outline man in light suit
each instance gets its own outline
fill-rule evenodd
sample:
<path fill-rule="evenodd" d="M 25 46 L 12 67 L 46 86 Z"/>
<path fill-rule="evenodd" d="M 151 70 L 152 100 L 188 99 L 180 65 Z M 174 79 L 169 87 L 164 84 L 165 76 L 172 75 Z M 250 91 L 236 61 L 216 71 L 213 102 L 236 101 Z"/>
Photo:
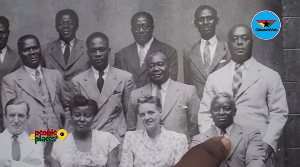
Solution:
<path fill-rule="evenodd" d="M 2 16 L 0 16 L 0 63 L 0 88 L 1 86 L 1 82 L 4 76 L 18 69 L 22 64 L 18 54 L 7 46 L 7 43 L 10 31 L 9 28 L 9 21 L 6 17 Z M 2 109 L 1 96 L 0 99 L 0 131 L 1 133 L 4 129 L 2 117 Z"/>
<path fill-rule="evenodd" d="M 146 63 L 147 58 L 150 54 L 154 52 L 159 51 L 163 52 L 167 57 L 169 62 L 170 72 L 170 76 L 173 80 L 177 80 L 178 67 L 177 52 L 174 48 L 164 43 L 159 41 L 153 36 L 154 24 L 152 16 L 148 13 L 144 12 L 137 12 L 131 19 L 131 31 L 135 40 L 135 42 L 116 53 L 115 58 L 115 62 L 114 67 L 130 72 L 133 76 L 134 81 L 137 87 L 138 88 L 142 87 L 150 83 L 147 72 Z"/>
<path fill-rule="evenodd" d="M 205 132 L 200 134 L 193 137 L 192 143 L 192 147 L 193 147 L 206 141 L 207 140 L 216 136 L 223 136 L 227 138 L 231 141 L 231 149 L 229 154 L 226 159 L 221 163 L 220 167 L 264 167 L 265 153 L 263 146 L 262 138 L 260 133 L 258 129 L 251 128 L 243 126 L 233 123 L 233 120 L 236 113 L 236 109 L 234 99 L 229 93 L 221 92 L 216 95 L 212 100 L 210 110 L 215 126 L 211 128 Z"/>
<path fill-rule="evenodd" d="M 128 113 L 126 119 L 127 117 L 128 130 L 142 129 L 143 127 L 142 121 L 138 119 L 137 114 L 138 114 L 137 107 L 137 100 L 141 95 L 146 94 L 154 96 L 158 96 L 161 100 L 162 108 L 162 125 L 168 130 L 174 131 L 180 133 L 186 134 L 187 138 L 190 140 L 192 136 L 199 133 L 197 126 L 197 114 L 199 107 L 200 101 L 196 94 L 195 87 L 178 82 L 175 81 L 170 78 L 169 63 L 166 55 L 162 52 L 153 52 L 147 59 L 147 67 L 148 73 L 151 83 L 141 88 L 135 90 L 131 93 Z"/>
<path fill-rule="evenodd" d="M 55 69 L 60 71 L 65 81 L 70 81 L 73 77 L 89 68 L 90 67 L 89 63 L 89 59 L 85 51 L 86 51 L 84 42 L 76 38 L 76 32 L 79 26 L 79 20 L 77 14 L 73 10 L 69 9 L 65 9 L 60 11 L 56 14 L 56 30 L 59 35 L 59 39 L 56 40 L 42 47 L 43 64 L 46 68 Z"/>
<path fill-rule="evenodd" d="M 184 78 L 186 84 L 190 84 L 195 86 L 197 90 L 197 94 L 200 99 L 202 99 L 203 92 L 206 81 L 209 74 L 219 69 L 227 64 L 231 59 L 226 43 L 217 38 L 215 33 L 216 27 L 219 21 L 216 10 L 210 6 L 206 5 L 202 5 L 196 9 L 195 13 L 195 17 L 194 24 L 200 33 L 200 40 L 194 45 L 189 53 L 184 53 Z"/>
<path fill-rule="evenodd" d="M 18 97 L 26 101 L 31 109 L 30 116 L 27 122 L 27 126 L 25 127 L 25 131 L 29 134 L 33 134 L 35 130 L 47 130 L 51 129 L 58 130 L 63 127 L 62 122 L 63 117 L 64 119 L 64 111 L 60 101 L 59 102 L 60 92 L 60 87 L 62 83 L 62 77 L 58 70 L 47 69 L 40 66 L 40 60 L 41 56 L 39 39 L 33 35 L 26 35 L 21 37 L 18 41 L 18 46 L 19 54 L 24 65 L 14 72 L 7 75 L 3 78 L 2 83 L 2 103 L 4 107 L 8 101 L 13 98 Z"/>
<path fill-rule="evenodd" d="M 0 141 L 0 166 L 3 167 L 44 167 L 44 158 L 43 145 L 40 143 L 35 144 L 34 140 L 30 140 L 30 136 L 24 132 L 24 129 L 28 120 L 30 117 L 30 110 L 29 106 L 26 102 L 21 99 L 17 97 L 17 98 L 10 99 L 4 108 L 5 113 L 4 113 L 7 124 L 6 130 L 0 134 L 1 143 Z"/>
<path fill-rule="evenodd" d="M 87 48 L 87 52 L 90 58 L 92 65 L 92 67 L 87 70 L 76 76 L 72 80 L 72 86 L 71 90 L 73 95 L 64 97 L 65 100 L 68 101 L 76 94 L 81 94 L 87 98 L 92 99 L 96 101 L 99 107 L 98 112 L 95 116 L 94 121 L 92 128 L 95 129 L 109 132 L 116 136 L 121 142 L 125 134 L 127 127 L 125 119 L 125 115 L 128 110 L 128 103 L 130 94 L 132 90 L 135 86 L 131 74 L 125 71 L 121 70 L 111 67 L 108 63 L 108 59 L 111 49 L 109 46 L 109 41 L 108 37 L 104 34 L 99 32 L 95 32 L 88 37 L 86 42 Z"/>
<path fill-rule="evenodd" d="M 250 29 L 244 25 L 236 25 L 230 29 L 228 36 L 228 44 L 232 57 L 232 61 L 222 68 L 210 75 L 205 86 L 203 97 L 198 115 L 198 120 L 200 132 L 203 133 L 214 124 L 209 113 L 211 100 L 216 93 L 223 92 L 228 92 L 234 96 L 237 110 L 235 118 L 235 123 L 259 129 L 263 137 L 263 145 L 268 158 L 276 151 L 277 143 L 287 119 L 288 110 L 285 90 L 280 77 L 278 73 L 259 63 L 252 56 L 252 48 L 253 42 Z"/>

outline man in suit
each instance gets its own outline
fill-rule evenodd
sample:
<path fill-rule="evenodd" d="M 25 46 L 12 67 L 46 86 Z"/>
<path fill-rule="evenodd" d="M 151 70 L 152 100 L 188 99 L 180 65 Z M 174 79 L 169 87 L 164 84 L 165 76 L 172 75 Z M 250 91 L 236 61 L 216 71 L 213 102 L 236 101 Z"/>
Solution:
<path fill-rule="evenodd" d="M 178 67 L 177 52 L 174 48 L 164 43 L 159 41 L 153 36 L 154 24 L 152 16 L 148 13 L 144 12 L 137 12 L 131 19 L 131 31 L 135 40 L 135 42 L 116 53 L 115 58 L 115 62 L 114 67 L 130 72 L 133 76 L 134 81 L 137 87 L 138 88 L 142 87 L 150 83 L 147 72 L 146 65 L 147 62 L 145 62 L 150 54 L 154 52 L 159 51 L 163 52 L 167 56 L 169 63 L 170 71 L 170 75 L 173 80 L 177 80 Z"/>
<path fill-rule="evenodd" d="M 78 74 L 86 70 L 90 66 L 88 57 L 85 51 L 86 51 L 84 42 L 76 38 L 76 32 L 79 26 L 79 20 L 77 14 L 73 10 L 69 9 L 65 9 L 60 11 L 56 15 L 56 30 L 59 35 L 59 39 L 56 40 L 42 47 L 43 64 L 46 68 L 55 69 L 60 71 L 65 81 L 68 81 Z"/>
<path fill-rule="evenodd" d="M 7 75 L 3 78 L 2 83 L 2 103 L 4 107 L 9 100 L 18 96 L 20 98 L 26 100 L 31 110 L 30 117 L 27 122 L 25 130 L 28 134 L 33 134 L 35 130 L 47 130 L 52 129 L 57 130 L 62 128 L 62 119 L 64 115 L 64 111 L 60 101 L 59 102 L 60 92 L 60 87 L 62 83 L 62 77 L 58 70 L 47 69 L 40 66 L 40 60 L 41 56 L 39 39 L 33 35 L 26 35 L 21 37 L 18 41 L 18 48 L 19 54 L 24 65 L 14 72 Z"/>
<path fill-rule="evenodd" d="M 34 140 L 30 140 L 30 136 L 23 132 L 27 122 L 30 117 L 29 110 L 30 110 L 29 106 L 26 102 L 19 98 L 14 98 L 9 100 L 4 109 L 5 113 L 4 113 L 7 124 L 7 129 L 2 133 L 0 135 L 1 142 L 0 143 L 0 166 L 3 167 L 21 167 L 19 166 L 26 167 L 44 167 L 44 158 L 43 145 L 40 143 L 35 144 Z"/>
<path fill-rule="evenodd" d="M 1 86 L 1 82 L 4 76 L 14 71 L 19 68 L 22 64 L 18 54 L 7 46 L 7 43 L 10 31 L 9 28 L 9 21 L 6 17 L 2 16 L 0 16 L 0 65 L 0 88 Z M 0 131 L 1 133 L 4 129 L 2 117 L 2 110 L 1 97 L 0 100 Z"/>
<path fill-rule="evenodd" d="M 258 129 L 241 126 L 232 122 L 236 113 L 236 109 L 234 99 L 229 93 L 221 92 L 216 95 L 212 100 L 210 110 L 211 116 L 215 124 L 216 125 L 205 132 L 200 134 L 193 137 L 192 143 L 192 147 L 193 147 L 206 141 L 207 140 L 216 136 L 223 136 L 230 139 L 231 143 L 231 149 L 229 154 L 226 159 L 221 163 L 220 167 L 264 167 L 265 153 L 263 146 L 262 138 L 260 133 Z"/>
<path fill-rule="evenodd" d="M 131 74 L 125 71 L 112 67 L 108 63 L 108 59 L 111 49 L 109 46 L 109 41 L 108 37 L 104 34 L 99 32 L 95 32 L 88 37 L 86 42 L 87 48 L 87 52 L 91 61 L 92 67 L 87 70 L 76 76 L 72 80 L 72 88 L 70 88 L 73 92 L 71 96 L 64 96 L 68 94 L 63 94 L 66 101 L 68 101 L 76 94 L 81 94 L 87 98 L 92 99 L 96 101 L 98 105 L 98 112 L 95 116 L 94 121 L 92 128 L 95 129 L 109 132 L 116 136 L 121 142 L 123 138 L 126 131 L 127 127 L 125 119 L 125 115 L 128 110 L 128 103 L 130 94 L 132 90 L 135 86 Z"/>
<path fill-rule="evenodd" d="M 216 10 L 210 6 L 206 5 L 202 5 L 196 9 L 195 13 L 195 17 L 194 24 L 198 29 L 200 33 L 200 40 L 194 45 L 189 53 L 184 53 L 184 78 L 186 84 L 190 84 L 195 86 L 197 90 L 197 94 L 200 99 L 202 99 L 203 92 L 206 81 L 209 74 L 219 69 L 224 66 L 229 62 L 231 58 L 226 43 L 217 38 L 215 33 L 216 27 L 219 21 Z"/>
<path fill-rule="evenodd" d="M 228 44 L 232 57 L 232 61 L 225 66 L 209 76 L 205 86 L 203 97 L 198 115 L 198 120 L 200 132 L 203 133 L 214 124 L 209 113 L 211 100 L 216 93 L 223 92 L 228 92 L 234 96 L 237 112 L 234 119 L 236 124 L 252 127 L 259 129 L 263 137 L 263 145 L 268 158 L 276 151 L 277 143 L 287 119 L 288 110 L 285 90 L 280 77 L 278 73 L 256 61 L 254 57 L 252 57 L 252 47 L 253 43 L 251 30 L 246 25 L 236 25 L 230 29 L 228 36 Z"/>
<path fill-rule="evenodd" d="M 157 51 L 159 52 L 154 52 L 147 57 L 147 67 L 148 73 L 151 83 L 145 86 L 135 90 L 131 93 L 128 113 L 127 118 L 128 130 L 142 129 L 143 125 L 141 121 L 137 116 L 138 113 L 137 108 L 137 100 L 141 95 L 146 94 L 154 96 L 158 96 L 161 100 L 162 108 L 162 125 L 168 130 L 174 131 L 180 133 L 186 134 L 187 138 L 190 140 L 192 136 L 199 133 L 197 126 L 197 114 L 199 107 L 200 101 L 196 94 L 195 87 L 178 82 L 175 81 L 170 78 L 169 66 L 169 62 L 167 56 L 163 52 Z"/>

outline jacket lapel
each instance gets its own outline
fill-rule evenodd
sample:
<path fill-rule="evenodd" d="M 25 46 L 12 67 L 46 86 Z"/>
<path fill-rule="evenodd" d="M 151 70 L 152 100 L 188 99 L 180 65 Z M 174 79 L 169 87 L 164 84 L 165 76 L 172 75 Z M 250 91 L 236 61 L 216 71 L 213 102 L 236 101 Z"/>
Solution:
<path fill-rule="evenodd" d="M 55 41 L 51 48 L 51 50 L 50 54 L 59 65 L 64 69 L 66 69 L 66 66 L 62 51 L 61 45 L 61 41 L 60 40 L 56 40 L 58 41 Z"/>
<path fill-rule="evenodd" d="M 200 39 L 194 46 L 191 51 L 191 56 L 190 54 L 191 62 L 194 66 L 205 79 L 207 79 L 208 76 L 207 75 L 205 71 L 203 62 L 201 58 L 200 47 Z"/>
<path fill-rule="evenodd" d="M 233 124 L 232 129 L 230 133 L 229 140 L 230 138 L 231 144 L 231 148 L 230 153 L 227 157 L 227 161 L 230 158 L 236 149 L 242 138 L 242 131 L 241 127 L 236 124 Z"/>
<path fill-rule="evenodd" d="M 73 63 L 74 65 L 74 62 L 78 60 L 83 54 L 84 56 L 85 49 L 84 51 L 84 46 L 77 42 L 79 41 L 75 38 L 73 47 L 71 51 L 70 56 L 68 61 L 67 66 L 66 68 L 70 67 Z"/>
<path fill-rule="evenodd" d="M 140 74 L 139 75 L 143 73 L 147 70 L 146 66 L 149 55 L 153 53 L 154 52 L 162 50 L 159 48 L 161 47 L 160 43 L 157 39 L 153 37 L 153 40 L 147 53 L 145 57 L 144 63 L 143 64 L 140 70 Z"/>
<path fill-rule="evenodd" d="M 218 69 L 220 70 L 219 72 L 223 71 L 222 72 L 222 76 L 221 74 L 219 78 L 218 79 L 219 87 L 221 87 L 221 90 L 217 92 L 227 92 L 231 94 L 232 95 L 233 95 L 232 84 L 233 77 L 232 79 L 231 75 L 232 77 L 232 62 L 231 60 L 228 64 L 223 67 L 224 68 Z M 228 77 L 229 76 L 231 77 Z"/>
<path fill-rule="evenodd" d="M 224 43 L 219 40 L 218 39 L 216 50 L 214 55 L 213 58 L 210 68 L 210 73 L 212 72 L 224 57 L 225 57 L 226 53 L 226 48 L 224 44 Z"/>
<path fill-rule="evenodd" d="M 8 47 L 7 46 L 7 51 L 4 57 L 3 64 L 2 62 L 0 68 L 8 72 L 9 72 L 13 69 L 11 68 L 14 68 L 15 62 L 17 58 L 13 55 L 13 51 Z"/>
<path fill-rule="evenodd" d="M 215 128 L 216 127 L 213 127 L 211 128 L 205 132 L 206 140 L 207 140 L 216 136 L 218 136 L 217 132 Z"/>
<path fill-rule="evenodd" d="M 54 79 L 52 74 L 50 73 L 49 72 L 47 69 L 43 68 L 41 68 L 45 82 L 49 92 L 51 100 L 53 103 L 56 93 L 56 81 Z"/>
<path fill-rule="evenodd" d="M 134 44 L 131 44 L 127 50 L 128 53 L 123 56 L 127 56 L 124 59 L 130 68 L 132 68 L 134 72 L 137 76 L 140 72 L 140 64 L 139 59 L 140 59 L 138 55 L 137 47 L 136 43 L 132 43 Z"/>
<path fill-rule="evenodd" d="M 97 84 L 95 80 L 94 73 L 93 75 L 92 66 L 87 72 L 86 70 L 86 75 L 84 77 L 82 82 L 80 82 L 81 86 L 82 86 L 84 91 L 86 95 L 90 99 L 98 99 L 98 98 L 100 94 L 99 90 L 98 89 Z"/>
<path fill-rule="evenodd" d="M 164 104 L 162 115 L 162 120 L 164 120 L 171 111 L 171 110 L 174 106 L 175 105 L 176 105 L 177 100 L 180 96 L 180 89 L 176 86 L 176 82 L 171 79 L 170 80 L 169 85 L 167 91 L 165 99 Z"/>

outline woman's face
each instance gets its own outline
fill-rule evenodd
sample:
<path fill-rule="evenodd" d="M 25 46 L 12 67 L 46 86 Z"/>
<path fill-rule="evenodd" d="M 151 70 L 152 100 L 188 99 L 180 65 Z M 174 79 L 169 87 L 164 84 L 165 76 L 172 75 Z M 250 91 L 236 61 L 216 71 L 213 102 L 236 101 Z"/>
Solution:
<path fill-rule="evenodd" d="M 160 126 L 161 112 L 156 108 L 155 104 L 149 103 L 143 103 L 145 104 L 140 104 L 139 109 L 138 107 L 139 114 L 138 114 L 141 119 L 146 130 L 154 129 Z"/>
<path fill-rule="evenodd" d="M 92 110 L 87 106 L 81 106 L 73 109 L 71 119 L 72 117 L 73 126 L 75 130 L 75 131 L 80 132 L 85 132 L 91 130 L 91 127 L 93 123 L 94 115 Z"/>

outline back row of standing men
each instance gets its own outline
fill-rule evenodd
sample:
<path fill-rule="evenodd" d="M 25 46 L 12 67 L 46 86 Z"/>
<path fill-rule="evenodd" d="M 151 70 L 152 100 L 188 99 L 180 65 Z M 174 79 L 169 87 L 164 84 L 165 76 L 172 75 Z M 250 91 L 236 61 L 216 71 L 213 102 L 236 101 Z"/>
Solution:
<path fill-rule="evenodd" d="M 288 111 L 285 92 L 281 79 L 278 73 L 257 62 L 252 56 L 252 38 L 250 29 L 243 25 L 233 26 L 228 35 L 228 45 L 216 37 L 215 30 L 219 20 L 216 9 L 206 5 L 202 5 L 196 10 L 194 23 L 200 33 L 200 39 L 192 48 L 190 52 L 184 54 L 184 75 L 187 85 L 176 81 L 178 72 L 177 53 L 175 49 L 168 45 L 159 41 L 153 36 L 154 24 L 153 18 L 149 13 L 143 12 L 136 13 L 131 20 L 131 29 L 135 42 L 116 53 L 114 67 L 108 64 L 108 57 L 110 53 L 109 40 L 105 34 L 99 33 L 93 33 L 86 40 L 86 48 L 84 42 L 76 38 L 79 22 L 77 14 L 68 8 L 56 14 L 56 29 L 59 35 L 59 39 L 40 48 L 40 44 L 37 38 L 32 35 L 23 36 L 18 41 L 18 47 L 19 55 L 6 46 L 9 33 L 9 21 L 4 17 L 0 17 L 0 40 L 1 60 L 0 73 L 2 81 L 1 90 L 1 99 L 3 107 L 11 99 L 18 96 L 26 100 L 30 107 L 30 118 L 28 122 L 27 132 L 31 134 L 36 130 L 58 129 L 64 127 L 72 131 L 69 121 L 68 101 L 76 94 L 81 94 L 88 98 L 93 99 L 98 103 L 99 110 L 95 117 L 92 128 L 110 132 L 122 141 L 126 130 L 135 130 L 141 128 L 141 124 L 137 117 L 136 100 L 143 94 L 160 96 L 162 101 L 162 122 L 166 129 L 186 134 L 189 140 L 195 135 L 203 132 L 210 128 L 213 124 L 209 111 L 211 100 L 217 92 L 228 92 L 234 96 L 237 109 L 235 121 L 240 124 L 260 129 L 263 139 L 265 151 L 269 156 L 276 151 L 277 143 L 287 118 Z"/>

